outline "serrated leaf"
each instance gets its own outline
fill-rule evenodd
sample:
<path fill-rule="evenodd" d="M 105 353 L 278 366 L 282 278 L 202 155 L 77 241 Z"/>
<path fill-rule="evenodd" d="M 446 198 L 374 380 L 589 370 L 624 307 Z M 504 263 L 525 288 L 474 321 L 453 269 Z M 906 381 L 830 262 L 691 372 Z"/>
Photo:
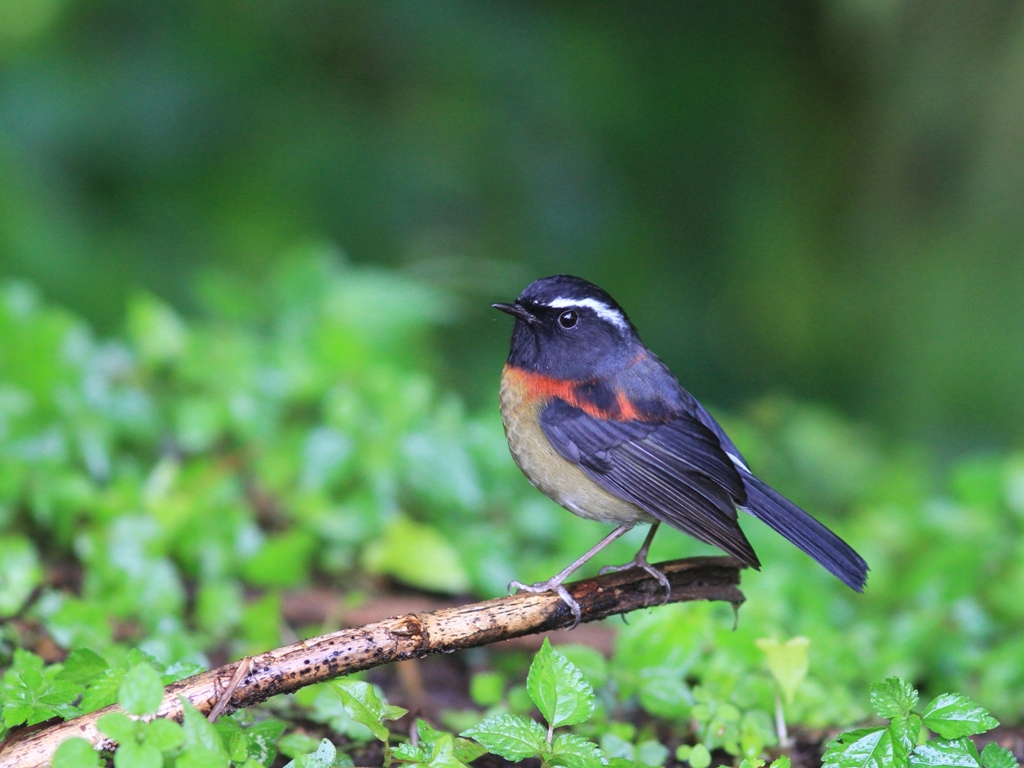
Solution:
<path fill-rule="evenodd" d="M 979 763 L 972 746 L 959 740 L 951 741 L 940 741 L 928 742 L 918 746 L 910 757 L 910 767 L 915 768 L 978 768 Z"/>
<path fill-rule="evenodd" d="M 140 715 L 151 714 L 156 712 L 163 700 L 164 690 L 162 679 L 159 673 L 146 663 L 142 663 L 134 666 L 126 673 L 118 690 L 118 702 L 123 709 L 132 714 Z"/>
<path fill-rule="evenodd" d="M 338 694 L 346 711 L 352 719 L 370 729 L 374 736 L 383 742 L 389 738 L 389 730 L 382 724 L 386 720 L 395 720 L 406 714 L 407 710 L 390 705 L 378 697 L 372 685 L 362 681 L 338 680 L 328 683 Z"/>
<path fill-rule="evenodd" d="M 797 688 L 806 676 L 809 664 L 808 655 L 809 639 L 805 637 L 795 637 L 783 643 L 774 639 L 762 638 L 754 641 L 758 648 L 765 654 L 770 672 L 781 690 L 786 703 L 791 704 Z"/>
<path fill-rule="evenodd" d="M 871 684 L 871 705 L 880 717 L 891 719 L 895 717 L 908 715 L 918 702 L 918 694 L 912 685 L 896 677 L 891 677 L 881 683 Z"/>
<path fill-rule="evenodd" d="M 909 717 L 897 716 L 892 719 L 888 728 L 893 740 L 894 753 L 900 758 L 907 758 L 916 745 L 921 728 L 921 717 L 912 713 Z"/>
<path fill-rule="evenodd" d="M 534 720 L 515 715 L 500 714 L 486 719 L 478 725 L 463 732 L 461 736 L 472 739 L 482 745 L 490 752 L 513 762 L 547 752 L 546 730 Z"/>
<path fill-rule="evenodd" d="M 921 716 L 926 727 L 947 739 L 954 739 L 982 733 L 998 726 L 998 721 L 991 717 L 986 710 L 967 697 L 957 693 L 946 693 L 935 698 L 925 709 Z"/>
<path fill-rule="evenodd" d="M 454 751 L 453 753 L 456 759 L 463 763 L 469 763 L 486 753 L 486 749 L 479 745 L 467 739 L 453 737 Z M 436 742 L 445 732 L 434 729 L 425 721 L 418 719 L 416 723 L 421 744 L 431 749 Z"/>
<path fill-rule="evenodd" d="M 59 745 L 54 754 L 51 768 L 98 768 L 100 764 L 100 753 L 94 750 L 90 742 L 80 737 L 74 737 L 64 741 Z"/>
<path fill-rule="evenodd" d="M 857 730 L 843 734 L 830 741 L 822 758 L 822 768 L 885 768 L 905 766 L 907 762 L 898 760 L 894 753 L 892 737 L 887 728 L 873 728 Z"/>
<path fill-rule="evenodd" d="M 423 765 L 427 768 L 467 768 L 467 766 L 456 758 L 454 752 L 455 745 L 454 738 L 451 734 L 442 733 L 435 742 L 429 758 Z"/>
<path fill-rule="evenodd" d="M 125 674 L 126 670 L 118 667 L 109 669 L 88 686 L 80 702 L 80 709 L 86 713 L 93 712 L 116 702 L 118 691 Z"/>
<path fill-rule="evenodd" d="M 589 740 L 576 734 L 566 733 L 558 736 L 552 745 L 551 756 L 547 762 L 551 765 L 563 766 L 567 768 L 598 768 L 603 766 L 603 753 L 599 747 Z"/>
<path fill-rule="evenodd" d="M 551 727 L 579 724 L 587 720 L 594 713 L 595 701 L 593 688 L 578 669 L 566 657 L 551 646 L 546 637 L 542 646 L 531 664 L 527 680 L 527 689 L 533 701 Z"/>
<path fill-rule="evenodd" d="M 1019 764 L 1011 751 L 1001 746 L 994 742 L 989 742 L 982 751 L 980 755 L 980 761 L 982 768 L 1019 768 Z"/>
<path fill-rule="evenodd" d="M 56 678 L 84 685 L 92 683 L 109 668 L 109 664 L 98 654 L 88 648 L 79 648 L 72 651 L 65 660 Z"/>

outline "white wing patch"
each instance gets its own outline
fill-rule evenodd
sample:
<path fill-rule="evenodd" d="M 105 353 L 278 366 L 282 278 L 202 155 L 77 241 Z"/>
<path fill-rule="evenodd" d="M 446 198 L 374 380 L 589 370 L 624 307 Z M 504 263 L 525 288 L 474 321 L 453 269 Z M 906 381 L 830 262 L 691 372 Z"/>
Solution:
<path fill-rule="evenodd" d="M 593 298 L 574 299 L 559 297 L 547 303 L 549 307 L 558 309 L 562 308 L 583 307 L 591 309 L 600 317 L 624 331 L 628 330 L 628 324 L 622 313 L 606 304 Z"/>
<path fill-rule="evenodd" d="M 732 462 L 736 468 L 748 474 L 752 474 L 746 464 L 737 456 L 731 453 L 727 452 L 725 453 Z"/>

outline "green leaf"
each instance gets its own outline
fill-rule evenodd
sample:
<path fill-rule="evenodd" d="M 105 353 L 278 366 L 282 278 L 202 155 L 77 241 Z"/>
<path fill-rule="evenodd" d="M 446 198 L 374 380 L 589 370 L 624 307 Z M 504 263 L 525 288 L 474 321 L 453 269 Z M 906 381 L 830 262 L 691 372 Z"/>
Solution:
<path fill-rule="evenodd" d="M 693 701 L 692 692 L 685 681 L 683 672 L 677 668 L 654 667 L 640 670 L 635 675 L 637 686 L 637 697 L 642 707 L 653 715 L 672 720 L 684 719 L 688 717 Z"/>
<path fill-rule="evenodd" d="M 484 748 L 467 739 L 455 737 L 453 741 L 455 758 L 463 763 L 469 763 L 487 752 Z M 425 745 L 431 749 L 438 739 L 448 734 L 433 728 L 423 720 L 417 720 L 416 724 L 421 744 Z"/>
<path fill-rule="evenodd" d="M 378 697 L 372 685 L 362 681 L 336 680 L 327 684 L 338 693 L 346 711 L 355 721 L 368 727 L 377 739 L 384 741 L 389 738 L 389 730 L 382 724 L 386 720 L 395 720 L 406 714 L 407 710 L 390 705 Z"/>
<path fill-rule="evenodd" d="M 18 535 L 0 536 L 0 616 L 11 616 L 19 610 L 42 579 L 43 573 L 35 547 L 28 538 Z"/>
<path fill-rule="evenodd" d="M 892 736 L 894 753 L 901 759 L 906 759 L 915 747 L 921 730 L 921 717 L 912 713 L 909 717 L 899 716 L 894 717 L 887 728 Z"/>
<path fill-rule="evenodd" d="M 149 744 L 164 753 L 171 752 L 183 744 L 185 740 L 185 735 L 183 727 L 175 721 L 162 718 L 156 718 L 142 727 L 143 743 Z"/>
<path fill-rule="evenodd" d="M 88 686 L 80 702 L 80 706 L 83 712 L 93 712 L 116 702 L 119 688 L 126 672 L 124 668 L 109 668 Z"/>
<path fill-rule="evenodd" d="M 563 766 L 567 768 L 598 768 L 603 765 L 603 753 L 597 745 L 585 738 L 576 734 L 566 733 L 558 736 L 554 741 L 551 751 L 551 756 L 547 761 L 549 765 Z"/>
<path fill-rule="evenodd" d="M 474 703 L 483 708 L 493 706 L 500 702 L 504 691 L 505 679 L 501 672 L 492 671 L 475 674 L 471 677 L 469 691 Z"/>
<path fill-rule="evenodd" d="M 187 700 L 180 696 L 179 698 L 183 711 L 183 725 L 186 747 L 190 749 L 196 747 L 211 753 L 222 756 L 226 761 L 227 755 L 223 743 L 212 723 Z M 197 752 L 195 759 L 199 759 Z"/>
<path fill-rule="evenodd" d="M 303 755 L 296 756 L 295 759 L 286 764 L 284 768 L 332 768 L 336 765 L 337 749 L 327 738 L 321 740 L 315 752 L 308 753 Z"/>
<path fill-rule="evenodd" d="M 441 733 L 435 742 L 427 760 L 423 765 L 432 768 L 468 768 L 465 764 L 457 759 L 454 752 L 455 747 L 454 738 L 451 734 Z"/>
<path fill-rule="evenodd" d="M 164 302 L 149 294 L 138 294 L 130 300 L 127 312 L 127 320 L 129 333 L 142 358 L 149 363 L 165 363 L 178 359 L 184 353 L 188 339 L 188 332 L 183 322 L 174 310 Z"/>
<path fill-rule="evenodd" d="M 277 747 L 283 755 L 293 758 L 314 752 L 317 750 L 321 743 L 315 738 L 304 733 L 292 732 L 278 740 Z"/>
<path fill-rule="evenodd" d="M 762 638 L 755 641 L 758 648 L 765 654 L 770 672 L 782 691 L 785 702 L 791 704 L 797 688 L 806 676 L 808 669 L 808 655 L 809 639 L 805 637 L 795 637 L 783 643 L 774 639 Z"/>
<path fill-rule="evenodd" d="M 65 660 L 61 670 L 57 677 L 75 683 L 86 685 L 93 682 L 111 666 L 98 654 L 88 648 L 79 648 L 72 651 Z"/>
<path fill-rule="evenodd" d="M 669 750 L 665 746 L 655 739 L 647 739 L 638 744 L 636 750 L 636 761 L 644 765 L 651 766 L 661 766 L 665 764 L 669 754 Z"/>
<path fill-rule="evenodd" d="M 925 709 L 921 716 L 925 726 L 947 739 L 956 739 L 985 732 L 998 726 L 998 721 L 991 717 L 986 710 L 967 697 L 957 693 L 946 693 L 935 698 Z"/>
<path fill-rule="evenodd" d="M 149 664 L 143 663 L 134 666 L 126 673 L 119 688 L 118 695 L 118 702 L 123 709 L 132 714 L 141 715 L 156 713 L 163 700 L 164 690 L 161 676 Z"/>
<path fill-rule="evenodd" d="M 276 745 L 287 725 L 284 721 L 273 719 L 268 719 L 256 723 L 244 730 L 243 734 L 247 742 L 247 753 L 249 758 L 254 759 L 264 766 L 269 766 L 275 759 L 278 751 Z"/>
<path fill-rule="evenodd" d="M 770 768 L 791 768 L 791 760 L 789 756 L 785 755 L 781 755 L 775 760 L 771 763 Z"/>
<path fill-rule="evenodd" d="M 989 742 L 982 751 L 980 755 L 980 761 L 982 768 L 1019 768 L 1019 764 L 1011 751 L 999 745 L 995 742 Z"/>
<path fill-rule="evenodd" d="M 561 644 L 558 649 L 573 665 L 577 667 L 594 688 L 598 688 L 605 684 L 609 676 L 609 662 L 602 653 L 595 648 L 580 644 Z"/>
<path fill-rule="evenodd" d="M 908 715 L 918 702 L 918 693 L 910 684 L 897 677 L 891 677 L 881 683 L 871 684 L 871 705 L 881 718 L 891 718 Z"/>
<path fill-rule="evenodd" d="M 308 531 L 301 529 L 293 529 L 267 538 L 258 552 L 253 555 L 246 561 L 243 571 L 246 580 L 252 585 L 266 587 L 295 587 L 305 583 L 309 577 L 309 564 L 318 545 L 316 539 Z"/>
<path fill-rule="evenodd" d="M 979 764 L 973 745 L 968 739 L 961 740 L 929 742 L 918 746 L 910 758 L 910 767 L 915 768 L 978 768 Z"/>
<path fill-rule="evenodd" d="M 101 716 L 97 722 L 97 728 L 104 734 L 118 743 L 125 743 L 136 740 L 139 732 L 140 723 L 132 718 L 120 712 L 111 712 Z"/>
<path fill-rule="evenodd" d="M 478 725 L 463 732 L 461 736 L 475 740 L 482 745 L 490 752 L 513 762 L 518 762 L 523 759 L 545 753 L 548 747 L 546 731 L 540 724 L 533 720 L 521 716 L 500 714 L 486 719 Z"/>
<path fill-rule="evenodd" d="M 887 728 L 872 728 L 857 730 L 839 735 L 828 744 L 822 759 L 823 768 L 896 768 L 907 763 L 898 760 L 894 754 L 892 737 Z"/>
<path fill-rule="evenodd" d="M 456 547 L 436 528 L 413 520 L 405 516 L 399 516 L 390 522 L 385 529 L 384 534 L 365 550 L 364 565 L 370 573 L 388 575 L 408 584 L 432 591 L 453 594 L 465 592 L 471 587 L 470 579 Z"/>
<path fill-rule="evenodd" d="M 622 758 L 631 761 L 635 761 L 636 748 L 632 742 L 632 735 L 625 734 L 614 732 L 610 727 L 609 730 L 603 733 L 600 738 L 600 747 L 607 758 Z M 690 749 L 689 747 L 685 747 L 686 751 Z"/>
<path fill-rule="evenodd" d="M 709 768 L 711 761 L 711 756 L 710 752 L 704 744 L 698 743 L 692 747 L 688 760 L 691 768 Z"/>
<path fill-rule="evenodd" d="M 579 724 L 587 720 L 594 713 L 595 701 L 593 688 L 578 669 L 568 661 L 566 657 L 551 646 L 549 640 L 545 638 L 542 647 L 533 660 L 527 677 L 527 688 L 532 699 L 551 727 Z"/>
<path fill-rule="evenodd" d="M 22 724 L 33 725 L 57 716 L 67 718 L 78 714 L 78 709 L 72 703 L 81 694 L 82 686 L 58 677 L 59 667 L 54 667 L 44 670 L 44 662 L 39 656 L 20 648 L 15 648 L 11 666 L 3 673 L 0 699 L 3 705 L 3 722 L 8 728 Z"/>
<path fill-rule="evenodd" d="M 120 744 L 114 753 L 114 768 L 163 768 L 163 758 L 161 752 L 153 746 L 132 741 L 127 741 Z"/>
<path fill-rule="evenodd" d="M 93 749 L 89 741 L 79 737 L 73 737 L 62 742 L 55 751 L 52 763 L 52 768 L 100 768 L 100 753 Z M 997 766 L 986 766 L 986 768 L 1002 768 Z"/>
<path fill-rule="evenodd" d="M 176 759 L 174 768 L 228 768 L 229 760 L 223 749 L 213 749 L 198 745 L 193 745 L 186 748 Z"/>

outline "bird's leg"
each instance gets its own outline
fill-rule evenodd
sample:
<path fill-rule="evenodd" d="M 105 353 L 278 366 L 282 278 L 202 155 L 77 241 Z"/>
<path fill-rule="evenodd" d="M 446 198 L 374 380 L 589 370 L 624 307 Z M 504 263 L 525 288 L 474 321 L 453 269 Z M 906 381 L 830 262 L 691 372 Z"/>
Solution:
<path fill-rule="evenodd" d="M 647 555 L 654 537 L 661 523 L 656 522 L 651 525 L 650 530 L 641 547 L 631 562 L 618 566 L 605 566 L 598 572 L 601 574 L 619 571 L 635 567 L 640 568 L 659 581 L 665 592 L 663 604 L 667 602 L 671 593 L 671 586 L 665 574 L 653 567 L 647 560 Z"/>
<path fill-rule="evenodd" d="M 581 612 L 579 604 L 570 595 L 563 585 L 565 580 L 609 544 L 631 529 L 624 526 L 615 529 L 587 552 L 556 575 L 545 581 L 527 585 L 515 580 L 509 583 L 509 592 L 514 589 L 534 593 L 542 593 L 548 591 L 555 591 L 569 607 L 573 614 L 575 620 L 570 629 L 574 628 L 581 622 Z"/>

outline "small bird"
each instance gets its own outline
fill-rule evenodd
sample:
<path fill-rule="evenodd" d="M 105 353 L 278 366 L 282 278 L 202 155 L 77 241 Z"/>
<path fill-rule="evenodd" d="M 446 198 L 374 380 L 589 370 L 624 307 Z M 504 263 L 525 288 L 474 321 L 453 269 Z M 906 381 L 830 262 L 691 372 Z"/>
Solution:
<path fill-rule="evenodd" d="M 510 352 L 501 376 L 500 409 L 512 457 L 531 483 L 577 516 L 616 526 L 614 530 L 568 567 L 546 581 L 528 585 L 514 580 L 509 587 L 536 593 L 555 590 L 580 622 L 580 608 L 562 583 L 603 548 L 641 522 L 652 526 L 636 557 L 625 565 L 601 569 L 603 573 L 637 566 L 659 580 L 667 599 L 671 587 L 665 575 L 649 564 L 646 555 L 661 522 L 713 545 L 759 571 L 761 563 L 738 524 L 737 508 L 756 516 L 857 592 L 863 591 L 868 567 L 864 559 L 835 534 L 753 474 L 742 455 L 714 418 L 683 388 L 662 361 L 646 348 L 626 314 L 608 293 L 584 279 L 559 274 L 531 283 L 513 303 L 495 303 L 493 307 L 515 317 Z"/>

